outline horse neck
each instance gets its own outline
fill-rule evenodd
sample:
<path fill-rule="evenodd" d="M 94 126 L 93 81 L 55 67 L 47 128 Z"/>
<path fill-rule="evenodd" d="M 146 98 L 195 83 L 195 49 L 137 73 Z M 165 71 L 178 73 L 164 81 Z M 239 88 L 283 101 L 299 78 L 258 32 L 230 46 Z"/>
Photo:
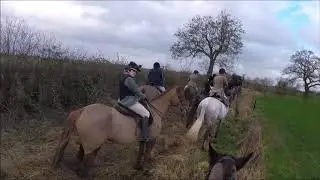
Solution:
<path fill-rule="evenodd" d="M 159 111 L 163 114 L 167 111 L 170 104 L 171 99 L 172 99 L 175 94 L 174 91 L 175 93 L 175 88 L 172 89 L 168 92 L 163 95 L 157 99 L 151 102 L 152 105 Z"/>

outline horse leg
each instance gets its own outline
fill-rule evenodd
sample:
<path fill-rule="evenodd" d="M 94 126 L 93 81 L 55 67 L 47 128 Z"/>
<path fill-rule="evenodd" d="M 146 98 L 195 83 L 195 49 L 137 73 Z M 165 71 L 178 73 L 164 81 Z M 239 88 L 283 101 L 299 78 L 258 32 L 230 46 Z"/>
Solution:
<path fill-rule="evenodd" d="M 198 104 L 197 102 L 193 102 L 189 111 L 188 112 L 187 117 L 186 128 L 189 128 L 193 121 L 194 117 L 195 113 L 196 115 L 197 106 L 198 108 L 197 104 Z"/>
<path fill-rule="evenodd" d="M 214 135 L 212 139 L 213 143 L 215 143 L 217 138 L 218 133 L 221 125 L 221 121 L 223 120 L 219 119 L 218 120 L 217 124 L 214 125 L 213 131 L 213 135 Z"/>
<path fill-rule="evenodd" d="M 150 140 L 148 143 L 147 141 L 146 147 L 146 151 L 144 157 L 145 155 L 145 161 L 149 161 L 151 158 L 151 152 L 154 147 L 155 143 L 156 143 L 156 139 L 154 139 Z"/>
<path fill-rule="evenodd" d="M 235 97 L 236 98 L 235 101 L 235 120 L 238 120 L 239 114 L 239 98 L 237 94 Z"/>
<path fill-rule="evenodd" d="M 145 150 L 145 145 L 146 143 L 142 141 L 140 141 L 139 150 L 139 151 L 136 163 L 133 168 L 138 170 L 142 169 L 142 158 L 144 154 Z"/>
<path fill-rule="evenodd" d="M 211 139 L 211 134 L 212 126 L 211 126 L 207 127 L 207 128 L 204 134 L 201 148 L 204 152 L 205 150 L 205 144 L 208 140 L 209 142 L 208 141 L 208 145 Z"/>
<path fill-rule="evenodd" d="M 83 160 L 84 154 L 84 150 L 82 145 L 81 143 L 78 151 L 78 152 L 76 156 L 80 162 Z"/>
<path fill-rule="evenodd" d="M 79 167 L 77 170 L 77 174 L 82 177 L 86 177 L 88 176 L 89 168 L 89 167 L 96 157 L 99 150 L 100 150 L 101 146 L 92 152 L 86 155 L 84 155 Z"/>

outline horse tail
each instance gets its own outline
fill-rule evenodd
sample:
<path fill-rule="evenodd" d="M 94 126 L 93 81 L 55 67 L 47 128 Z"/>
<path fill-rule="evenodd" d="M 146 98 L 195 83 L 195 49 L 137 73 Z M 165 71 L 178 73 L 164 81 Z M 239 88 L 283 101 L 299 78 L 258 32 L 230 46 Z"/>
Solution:
<path fill-rule="evenodd" d="M 83 108 L 81 108 L 71 112 L 68 116 L 66 120 L 66 123 L 62 133 L 61 133 L 59 142 L 56 148 L 55 154 L 53 158 L 52 165 L 53 168 L 56 168 L 58 164 L 61 160 L 65 149 L 70 139 L 72 132 L 76 131 L 75 130 L 75 124 L 76 120 L 80 117 L 81 113 L 83 110 Z"/>
<path fill-rule="evenodd" d="M 186 135 L 188 139 L 193 140 L 191 141 L 196 141 L 198 137 L 198 134 L 203 123 L 204 119 L 205 112 L 206 106 L 203 106 L 202 104 L 200 113 L 197 119 L 194 124 L 193 124 L 189 130 Z"/>

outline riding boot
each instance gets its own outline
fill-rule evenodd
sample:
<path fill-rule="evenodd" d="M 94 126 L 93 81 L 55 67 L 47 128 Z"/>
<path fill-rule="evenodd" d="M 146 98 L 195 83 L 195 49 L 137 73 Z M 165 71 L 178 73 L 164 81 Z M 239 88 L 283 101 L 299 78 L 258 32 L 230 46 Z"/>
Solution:
<path fill-rule="evenodd" d="M 146 142 L 150 140 L 149 135 L 149 118 L 147 117 L 145 117 L 141 119 L 141 124 L 140 122 L 141 130 L 141 141 Z"/>

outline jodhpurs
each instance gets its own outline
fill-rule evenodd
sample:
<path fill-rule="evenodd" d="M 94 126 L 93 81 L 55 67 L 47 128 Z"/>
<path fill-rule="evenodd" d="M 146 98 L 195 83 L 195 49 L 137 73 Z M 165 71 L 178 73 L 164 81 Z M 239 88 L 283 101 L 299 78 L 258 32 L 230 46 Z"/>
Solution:
<path fill-rule="evenodd" d="M 138 102 L 129 107 L 129 109 L 130 109 L 143 117 L 145 117 L 149 118 L 150 116 L 150 112 L 140 103 Z"/>

